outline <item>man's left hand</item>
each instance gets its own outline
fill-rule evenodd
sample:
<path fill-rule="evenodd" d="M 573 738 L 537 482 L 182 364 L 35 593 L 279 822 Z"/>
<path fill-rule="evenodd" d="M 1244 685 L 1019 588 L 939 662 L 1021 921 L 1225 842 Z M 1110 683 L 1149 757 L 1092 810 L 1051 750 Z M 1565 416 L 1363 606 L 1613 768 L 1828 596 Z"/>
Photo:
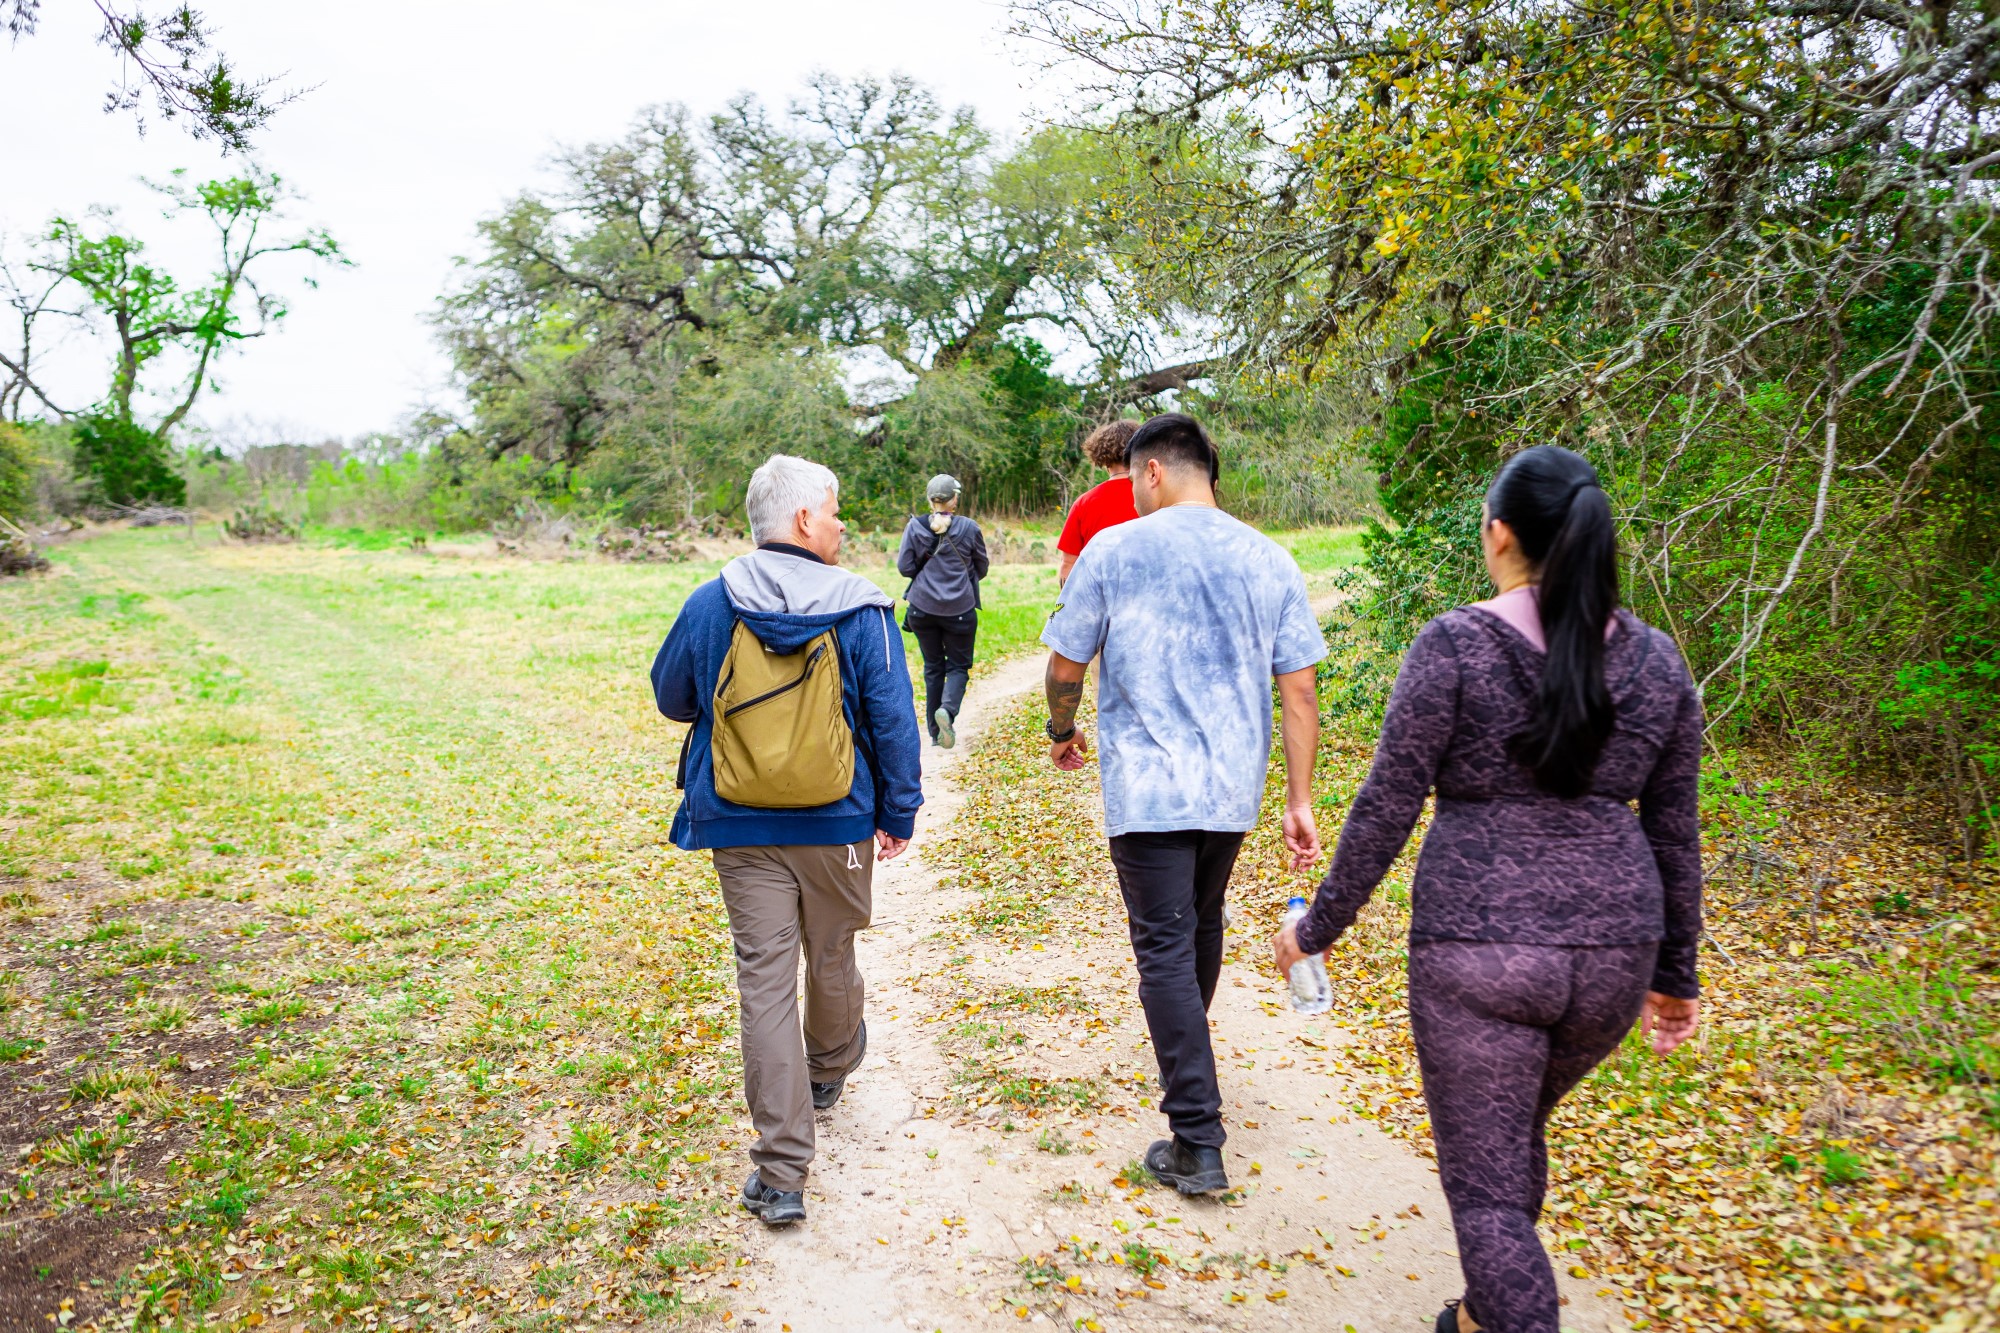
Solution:
<path fill-rule="evenodd" d="M 877 856 L 878 862 L 885 862 L 901 854 L 909 845 L 909 839 L 892 836 L 878 829 L 876 835 L 878 850 Z"/>
<path fill-rule="evenodd" d="M 1319 859 L 1321 847 L 1314 817 L 1310 805 L 1287 806 L 1282 819 L 1282 829 L 1285 845 L 1292 854 L 1292 869 L 1296 872 L 1310 867 Z"/>

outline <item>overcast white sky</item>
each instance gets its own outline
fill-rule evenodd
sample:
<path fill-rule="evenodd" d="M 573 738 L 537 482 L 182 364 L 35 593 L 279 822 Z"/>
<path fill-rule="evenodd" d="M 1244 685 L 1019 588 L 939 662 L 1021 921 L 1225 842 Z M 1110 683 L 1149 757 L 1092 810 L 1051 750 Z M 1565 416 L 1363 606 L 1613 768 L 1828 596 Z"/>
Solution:
<path fill-rule="evenodd" d="M 1016 128 L 1034 113 L 1032 54 L 1004 37 L 1008 11 L 993 0 L 699 0 L 540 0 L 351 0 L 336 7 L 285 0 L 206 0 L 200 5 L 241 72 L 281 74 L 286 85 L 311 89 L 257 137 L 257 156 L 307 195 L 296 216 L 331 229 L 358 266 L 324 273 L 316 292 L 288 279 L 291 313 L 280 334 L 244 345 L 218 368 L 225 392 L 200 411 L 225 437 L 345 438 L 388 427 L 423 400 L 447 401 L 447 372 L 425 317 L 450 279 L 452 257 L 470 253 L 475 222 L 535 180 L 554 146 L 617 137 L 642 105 L 677 100 L 704 114 L 745 88 L 782 104 L 815 68 L 845 75 L 907 73 L 929 84 L 947 105 L 972 104 L 994 128 Z M 169 231 L 137 177 L 212 172 L 227 164 L 173 123 L 153 122 L 141 138 L 130 116 L 100 110 L 118 63 L 94 41 L 94 9 L 80 0 L 48 0 L 39 33 L 0 53 L 0 230 L 17 256 L 20 234 L 41 227 L 52 213 L 109 204 L 142 236 Z M 57 375 L 58 398 L 81 404 L 103 393 L 103 363 L 72 347 Z M 178 266 L 200 262 L 191 224 L 185 240 L 155 246 Z"/>

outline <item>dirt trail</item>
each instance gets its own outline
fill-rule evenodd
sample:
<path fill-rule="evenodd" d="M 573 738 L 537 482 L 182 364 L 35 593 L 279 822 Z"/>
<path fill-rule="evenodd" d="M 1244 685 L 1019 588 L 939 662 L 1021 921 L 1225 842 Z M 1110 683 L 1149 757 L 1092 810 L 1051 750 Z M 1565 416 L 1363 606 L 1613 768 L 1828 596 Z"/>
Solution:
<path fill-rule="evenodd" d="M 1214 1014 L 1229 1131 L 1228 1167 L 1241 1193 L 1226 1203 L 1121 1187 L 1119 1170 L 1166 1130 L 1157 1112 L 1127 1103 L 1037 1122 L 1045 1137 L 1010 1131 L 997 1104 L 973 1110 L 951 1097 L 956 1064 L 935 1040 L 959 1017 L 924 982 L 969 953 L 969 975 L 983 988 L 1068 985 L 1091 1001 L 1054 1039 L 1031 1043 L 1050 1076 L 1104 1069 L 1142 1098 L 1153 1073 L 1121 911 L 1107 901 L 1103 933 L 1057 937 L 1032 951 L 939 936 L 940 919 L 964 903 L 951 885 L 914 854 L 884 867 L 875 880 L 875 926 L 861 938 L 861 963 L 870 984 L 870 1053 L 834 1112 L 822 1114 L 806 1224 L 780 1232 L 738 1222 L 749 1263 L 726 1303 L 731 1327 L 764 1331 L 933 1330 L 1039 1327 L 1102 1329 L 1419 1329 L 1461 1288 L 1452 1236 L 1432 1166 L 1342 1107 L 1338 1027 L 1291 1014 L 1270 975 L 1227 963 Z M 1001 709 L 1040 681 L 1040 658 L 1010 662 L 973 684 L 953 752 L 927 748 L 918 849 L 949 823 L 962 800 L 951 773 Z M 1612 1305 L 1566 1277 L 1564 1325 L 1584 1333 L 1626 1328 Z"/>

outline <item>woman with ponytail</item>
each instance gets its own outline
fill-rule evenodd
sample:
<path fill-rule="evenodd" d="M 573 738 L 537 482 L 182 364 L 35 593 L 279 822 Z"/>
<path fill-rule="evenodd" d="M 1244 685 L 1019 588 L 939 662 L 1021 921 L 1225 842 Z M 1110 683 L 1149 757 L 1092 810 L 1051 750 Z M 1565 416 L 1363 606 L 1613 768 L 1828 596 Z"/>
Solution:
<path fill-rule="evenodd" d="M 1618 564 L 1612 514 L 1594 468 L 1573 451 L 1542 445 L 1510 458 L 1487 492 L 1481 544 L 1498 596 L 1433 619 L 1410 648 L 1394 689 L 1371 773 L 1352 806 L 1331 867 L 1308 914 L 1273 942 L 1279 971 L 1334 944 L 1403 849 L 1430 791 L 1438 800 L 1413 879 L 1408 1001 L 1442 1178 L 1457 1235 L 1467 1294 L 1437 1317 L 1437 1333 L 1558 1333 L 1558 1290 L 1535 1229 L 1546 1178 L 1545 1122 L 1556 1103 L 1624 1038 L 1636 1019 L 1663 1056 L 1693 1033 L 1697 1014 L 1696 948 L 1702 920 L 1696 789 L 1703 720 L 1693 682 L 1672 640 L 1618 607 Z"/>

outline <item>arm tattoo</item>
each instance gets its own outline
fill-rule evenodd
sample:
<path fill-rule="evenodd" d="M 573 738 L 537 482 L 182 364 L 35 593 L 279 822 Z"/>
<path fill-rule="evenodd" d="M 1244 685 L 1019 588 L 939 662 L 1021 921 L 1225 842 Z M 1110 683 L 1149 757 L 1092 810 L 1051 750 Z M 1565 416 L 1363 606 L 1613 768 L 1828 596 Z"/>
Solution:
<path fill-rule="evenodd" d="M 1052 664 L 1045 677 L 1045 683 L 1051 726 L 1057 732 L 1066 731 L 1074 725 L 1074 719 L 1083 695 L 1083 681 L 1065 682 L 1057 679 Z"/>

